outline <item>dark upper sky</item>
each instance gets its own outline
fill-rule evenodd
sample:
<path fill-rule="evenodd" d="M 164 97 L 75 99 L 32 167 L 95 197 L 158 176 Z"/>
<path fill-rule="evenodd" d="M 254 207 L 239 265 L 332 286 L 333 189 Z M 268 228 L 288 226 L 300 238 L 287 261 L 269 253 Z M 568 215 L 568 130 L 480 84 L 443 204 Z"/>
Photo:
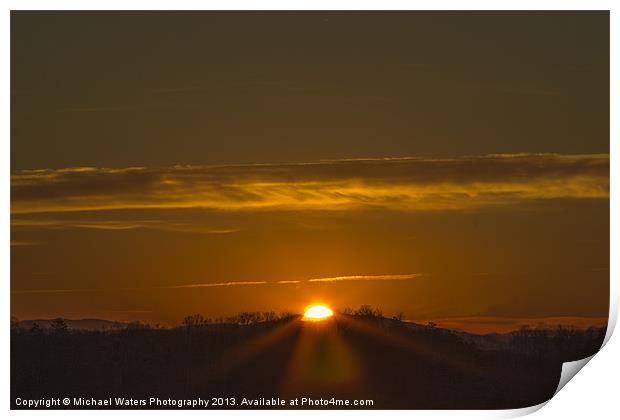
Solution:
<path fill-rule="evenodd" d="M 431 12 L 140 12 L 13 12 L 11 17 L 12 137 L 12 169 L 88 166 L 123 167 L 134 165 L 155 165 L 303 161 L 340 158 L 392 156 L 453 156 L 511 152 L 605 153 L 609 152 L 609 17 L 607 12 L 482 12 L 435 13 Z"/>

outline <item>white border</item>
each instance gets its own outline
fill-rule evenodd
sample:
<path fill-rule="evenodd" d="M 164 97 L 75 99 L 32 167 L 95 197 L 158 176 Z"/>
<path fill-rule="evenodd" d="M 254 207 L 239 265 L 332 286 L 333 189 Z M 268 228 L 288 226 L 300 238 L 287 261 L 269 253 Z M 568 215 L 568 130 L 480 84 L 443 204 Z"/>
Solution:
<path fill-rule="evenodd" d="M 163 1 L 155 0 L 141 2 L 136 0 L 92 0 L 88 1 L 66 0 L 10 0 L 5 2 L 0 26 L 2 35 L 0 46 L 4 64 L 0 69 L 2 83 L 0 160 L 5 179 L 1 184 L 2 210 L 5 218 L 0 228 L 3 236 L 1 258 L 5 282 L 2 292 L 6 326 L 10 312 L 10 295 L 9 291 L 10 267 L 9 223 L 10 211 L 10 113 L 10 76 L 9 72 L 10 42 L 10 10 L 185 10 L 281 10 L 532 10 L 610 10 L 611 30 L 611 140 L 610 150 L 612 159 L 617 153 L 618 126 L 614 116 L 618 116 L 618 82 L 620 49 L 618 3 L 610 0 L 524 0 L 518 1 L 466 0 L 422 1 L 390 0 L 377 1 L 309 0 L 290 2 L 274 0 L 235 0 L 223 2 L 190 0 Z M 620 346 L 617 339 L 607 343 L 616 323 L 618 311 L 618 266 L 612 257 L 610 264 L 610 322 L 604 350 L 579 374 L 580 378 L 570 383 L 548 403 L 548 407 L 534 414 L 538 419 L 557 418 L 580 419 L 586 416 L 597 418 L 611 418 L 618 408 L 616 386 L 619 372 Z M 422 418 L 441 419 L 458 417 L 475 419 L 517 417 L 535 411 L 545 404 L 535 407 L 516 410 L 486 411 L 383 411 L 371 410 L 345 414 L 355 416 L 361 420 L 388 415 L 393 418 Z M 184 411 L 182 415 L 192 418 L 223 417 L 241 418 L 250 415 L 258 419 L 288 418 L 294 416 L 300 420 L 314 420 L 318 415 L 333 418 L 341 417 L 344 413 L 335 411 L 275 411 L 265 410 L 252 412 L 210 411 Z M 2 361 L 2 378 L 0 403 L 4 410 L 9 410 L 10 381 L 9 370 L 9 328 L 3 328 L 0 350 Z M 619 215 L 618 194 L 618 167 L 611 165 L 611 255 L 618 255 L 619 228 L 615 216 Z M 173 413 L 162 411 L 136 412 L 124 411 L 89 411 L 86 416 L 93 418 L 148 416 L 155 419 L 166 419 Z M 11 411 L 10 416 L 22 418 L 39 417 L 42 413 L 49 418 L 82 418 L 85 413 L 76 411 Z"/>

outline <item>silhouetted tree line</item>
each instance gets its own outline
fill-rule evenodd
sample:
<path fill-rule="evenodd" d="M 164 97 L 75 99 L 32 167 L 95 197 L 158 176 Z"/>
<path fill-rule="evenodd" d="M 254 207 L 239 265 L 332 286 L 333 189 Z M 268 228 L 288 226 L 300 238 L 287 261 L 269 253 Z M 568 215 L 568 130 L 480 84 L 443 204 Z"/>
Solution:
<path fill-rule="evenodd" d="M 185 317 L 182 322 L 182 326 L 187 329 L 199 329 L 214 324 L 225 324 L 248 325 L 264 322 L 269 322 L 277 320 L 292 318 L 295 314 L 288 312 L 282 312 L 279 314 L 273 311 L 257 312 L 250 312 L 244 311 L 235 315 L 226 317 L 207 318 L 199 314 L 190 315 Z"/>
<path fill-rule="evenodd" d="M 358 309 L 353 309 L 349 307 L 345 307 L 341 312 L 343 315 L 359 317 L 372 318 L 383 318 L 383 311 L 379 308 L 374 308 L 370 305 L 366 304 L 362 304 Z M 400 321 L 404 320 L 405 316 L 404 312 L 400 311 L 395 314 L 392 318 L 392 320 Z"/>
<path fill-rule="evenodd" d="M 199 314 L 194 314 L 184 317 L 181 323 L 182 328 L 195 330 L 215 325 L 227 324 L 236 325 L 250 325 L 258 323 L 289 319 L 298 315 L 291 312 L 285 311 L 278 313 L 274 311 L 254 312 L 243 311 L 235 315 L 224 317 L 209 318 Z M 30 328 L 28 332 L 37 333 L 52 333 L 59 334 L 68 333 L 70 330 L 66 320 L 62 318 L 57 318 L 50 321 L 48 329 L 44 329 L 35 321 Z M 133 331 L 137 330 L 156 329 L 160 329 L 165 328 L 158 324 L 153 325 L 139 321 L 133 321 L 125 324 L 120 324 L 125 328 L 115 328 L 115 330 L 121 329 L 125 329 Z M 12 316 L 11 319 L 11 331 L 16 332 L 20 331 L 25 332 L 18 319 Z"/>
<path fill-rule="evenodd" d="M 341 313 L 345 315 L 361 317 L 369 317 L 380 318 L 384 316 L 380 308 L 374 308 L 370 305 L 364 304 L 359 307 L 359 308 L 355 310 L 348 307 L 344 308 Z"/>

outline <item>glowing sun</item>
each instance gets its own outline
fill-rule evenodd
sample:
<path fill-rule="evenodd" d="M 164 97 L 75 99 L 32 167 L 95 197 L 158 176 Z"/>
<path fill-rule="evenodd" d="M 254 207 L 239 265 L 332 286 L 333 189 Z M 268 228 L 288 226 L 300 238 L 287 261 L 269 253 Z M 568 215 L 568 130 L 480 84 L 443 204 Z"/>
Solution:
<path fill-rule="evenodd" d="M 332 310 L 325 306 L 321 305 L 312 305 L 306 309 L 304 315 L 303 320 L 314 321 L 318 321 L 323 320 L 332 316 L 333 316 Z"/>

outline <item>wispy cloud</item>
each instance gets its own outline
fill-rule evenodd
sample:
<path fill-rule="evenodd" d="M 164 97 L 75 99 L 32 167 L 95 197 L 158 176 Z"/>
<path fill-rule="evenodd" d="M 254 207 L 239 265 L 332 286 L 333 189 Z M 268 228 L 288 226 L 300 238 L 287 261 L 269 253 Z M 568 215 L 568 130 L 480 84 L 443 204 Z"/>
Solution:
<path fill-rule="evenodd" d="M 11 240 L 10 243 L 11 246 L 31 246 L 36 245 L 39 243 L 35 241 L 23 240 Z"/>
<path fill-rule="evenodd" d="M 320 278 L 309 279 L 308 282 L 329 282 L 352 281 L 392 281 L 413 280 L 424 275 L 417 273 L 415 274 L 398 274 L 376 275 L 355 275 L 343 276 Z"/>
<path fill-rule="evenodd" d="M 66 293 L 81 293 L 104 292 L 135 291 L 142 291 L 158 289 L 180 289 L 203 288 L 221 287 L 261 285 L 268 284 L 264 281 L 241 281 L 237 282 L 202 283 L 153 287 L 109 289 L 104 289 L 100 288 L 94 289 L 82 288 L 60 289 L 22 289 L 12 290 L 11 293 L 16 294 L 40 294 L 47 293 L 51 294 Z"/>
<path fill-rule="evenodd" d="M 21 289 L 11 290 L 12 294 L 51 294 L 74 293 L 83 293 L 102 292 L 111 291 L 106 289 L 99 289 L 77 288 L 73 288 L 71 289 Z M 122 289 L 125 290 L 133 290 L 131 289 Z"/>
<path fill-rule="evenodd" d="M 160 287 L 166 289 L 172 289 L 195 288 L 218 287 L 238 286 L 257 285 L 263 285 L 268 283 L 265 281 L 241 281 L 237 282 L 231 282 L 211 283 L 189 284 L 184 285 L 168 286 Z"/>
<path fill-rule="evenodd" d="M 269 282 L 265 281 L 238 281 L 207 283 L 191 283 L 187 284 L 142 288 L 104 289 L 30 289 L 12 290 L 11 293 L 16 294 L 64 293 L 102 292 L 121 291 L 134 291 L 160 289 L 182 289 L 205 288 L 216 288 L 221 287 L 244 286 L 277 285 L 297 284 L 321 282 L 358 281 L 403 281 L 416 279 L 427 274 L 387 274 L 383 275 L 355 275 L 308 279 L 309 280 L 286 280 Z"/>
<path fill-rule="evenodd" d="M 86 107 L 64 108 L 59 110 L 59 112 L 99 112 L 120 111 L 124 111 L 134 109 L 134 108 L 129 107 L 111 106 L 107 107 L 103 106 L 96 106 L 92 107 Z"/>
<path fill-rule="evenodd" d="M 77 220 L 55 219 L 37 219 L 19 218 L 13 217 L 11 221 L 11 227 L 24 230 L 35 229 L 85 229 L 108 230 L 124 230 L 145 229 L 169 231 L 188 232 L 210 234 L 216 235 L 234 233 L 239 231 L 239 229 L 227 228 L 217 228 L 205 226 L 197 222 L 168 220 L 143 220 L 139 219 L 129 220 Z"/>
<path fill-rule="evenodd" d="M 609 197 L 609 155 L 494 155 L 451 159 L 419 159 L 411 158 L 328 161 L 293 164 L 269 164 L 214 166 L 177 166 L 166 168 L 130 168 L 116 169 L 82 168 L 15 171 L 11 178 L 11 210 L 13 214 L 45 212 L 60 212 L 138 208 L 205 208 L 221 210 L 291 210 L 383 208 L 412 211 L 458 210 L 510 204 L 526 200 L 564 198 L 585 199 Z M 98 223 L 99 228 L 114 228 L 113 224 L 105 225 Z M 116 228 L 133 228 L 130 224 Z"/>
<path fill-rule="evenodd" d="M 204 208 L 222 210 L 348 210 L 366 208 L 382 208 L 405 211 L 437 211 L 466 209 L 513 204 L 527 200 L 564 198 L 592 199 L 609 197 L 609 155 L 541 155 L 519 154 L 447 159 L 424 159 L 410 158 L 327 161 L 292 164 L 267 164 L 212 166 L 178 166 L 166 168 L 128 168 L 118 169 L 84 168 L 29 170 L 15 172 L 11 178 L 12 214 L 141 208 Z"/>

